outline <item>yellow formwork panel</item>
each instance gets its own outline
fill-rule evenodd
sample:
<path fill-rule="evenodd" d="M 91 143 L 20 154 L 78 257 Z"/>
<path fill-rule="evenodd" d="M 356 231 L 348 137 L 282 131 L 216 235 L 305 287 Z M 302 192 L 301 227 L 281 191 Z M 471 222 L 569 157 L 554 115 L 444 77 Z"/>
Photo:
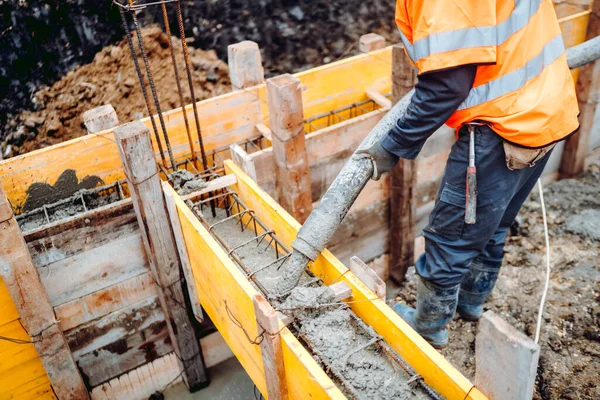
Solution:
<path fill-rule="evenodd" d="M 484 395 L 465 377 L 408 325 L 383 301 L 364 284 L 326 249 L 310 267 L 312 272 L 327 284 L 337 281 L 345 281 L 352 289 L 353 295 L 348 302 L 355 313 L 385 339 L 387 343 L 403 357 L 428 384 L 448 399 L 485 399 Z M 265 225 L 275 230 L 277 236 L 285 245 L 290 246 L 301 225 L 232 162 L 228 160 L 225 164 L 226 173 L 236 175 L 238 179 L 237 184 L 232 187 L 241 199 Z"/>
<path fill-rule="evenodd" d="M 227 254 L 197 219 L 181 199 L 173 192 L 185 242 L 200 302 L 245 370 L 262 393 L 266 395 L 266 386 L 260 346 L 254 342 L 259 338 L 253 303 L 253 298 L 258 292 L 248 281 L 246 277 L 230 259 Z M 281 340 L 289 397 L 295 399 L 344 399 L 342 393 L 287 328 L 281 325 Z"/>
<path fill-rule="evenodd" d="M 0 340 L 0 399 L 56 399 L 53 393 L 49 379 L 35 349 L 33 343 L 25 343 L 21 344 L 5 340 Z M 17 319 L 0 326 L 0 336 L 25 341 L 31 341 L 31 339 Z"/>

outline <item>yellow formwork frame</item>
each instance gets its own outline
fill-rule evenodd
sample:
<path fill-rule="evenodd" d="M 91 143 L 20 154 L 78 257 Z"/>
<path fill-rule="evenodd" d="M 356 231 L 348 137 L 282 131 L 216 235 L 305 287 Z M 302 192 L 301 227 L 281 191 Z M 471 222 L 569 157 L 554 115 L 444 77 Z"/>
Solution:
<path fill-rule="evenodd" d="M 448 399 L 485 399 L 486 397 L 465 377 L 408 325 L 384 302 L 327 250 L 324 250 L 317 260 L 309 268 L 327 284 L 337 281 L 345 281 L 352 289 L 353 295 L 348 302 L 355 313 L 385 339 L 389 345 L 403 357 L 428 384 Z M 228 159 L 225 163 L 226 174 L 234 174 L 237 178 L 237 183 L 232 188 L 249 208 L 253 209 L 257 217 L 267 226 L 275 230 L 277 236 L 285 245 L 290 246 L 301 225 L 278 204 L 236 165 Z"/>
<path fill-rule="evenodd" d="M 258 340 L 258 332 L 253 303 L 253 298 L 258 292 L 215 240 L 202 225 L 180 197 L 173 192 L 184 239 L 200 301 L 204 309 L 219 330 L 225 340 L 248 374 L 259 389 L 266 397 L 266 384 L 260 346 L 254 343 Z M 289 397 L 293 399 L 341 399 L 346 398 L 298 341 L 294 335 L 280 322 L 282 350 Z"/>

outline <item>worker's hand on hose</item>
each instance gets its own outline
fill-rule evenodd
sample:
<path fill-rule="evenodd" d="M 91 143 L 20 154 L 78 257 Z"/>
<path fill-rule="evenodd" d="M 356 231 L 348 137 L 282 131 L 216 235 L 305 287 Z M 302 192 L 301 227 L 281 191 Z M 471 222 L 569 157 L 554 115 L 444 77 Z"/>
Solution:
<path fill-rule="evenodd" d="M 394 154 L 389 152 L 381 145 L 381 141 L 375 142 L 375 144 L 368 148 L 360 149 L 355 153 L 354 158 L 372 158 L 374 170 L 373 172 L 372 179 L 378 181 L 383 174 L 392 170 L 394 166 L 398 163 L 399 157 Z"/>

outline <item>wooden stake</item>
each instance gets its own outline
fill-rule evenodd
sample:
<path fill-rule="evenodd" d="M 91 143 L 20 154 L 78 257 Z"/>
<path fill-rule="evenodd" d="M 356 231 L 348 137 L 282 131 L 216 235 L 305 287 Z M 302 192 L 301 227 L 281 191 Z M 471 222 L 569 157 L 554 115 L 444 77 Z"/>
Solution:
<path fill-rule="evenodd" d="M 577 90 L 578 102 L 580 110 L 580 131 L 567 139 L 562 156 L 559 174 L 560 179 L 573 177 L 583 172 L 585 158 L 590 151 L 589 146 L 590 137 L 593 131 L 599 127 L 595 123 L 595 117 L 597 106 L 600 101 L 600 61 L 596 61 L 580 68 L 579 76 L 577 84 Z M 600 35 L 600 1 L 594 1 L 587 29 L 587 40 L 588 40 Z"/>
<path fill-rule="evenodd" d="M 416 165 L 415 161 L 400 159 L 398 165 L 390 172 L 389 179 L 390 201 L 390 224 L 389 247 L 390 251 L 389 264 L 389 277 L 397 283 L 401 283 L 404 279 L 407 269 L 413 263 L 414 255 L 414 247 L 416 211 L 412 201 L 416 184 Z M 410 62 L 401 45 L 394 45 L 392 53 L 392 100 L 394 104 L 413 88 L 416 82 L 416 74 Z"/>
<path fill-rule="evenodd" d="M 262 64 L 260 50 L 257 43 L 250 41 L 244 41 L 228 46 L 228 61 L 230 77 L 233 90 L 245 89 L 264 82 L 264 70 Z"/>
<path fill-rule="evenodd" d="M 540 351 L 540 347 L 530 338 L 516 329 L 498 315 L 491 311 L 486 311 L 479 321 L 479 328 L 476 338 L 476 363 L 475 386 L 490 399 L 529 399 L 533 397 Z"/>
<path fill-rule="evenodd" d="M 385 38 L 377 34 L 373 33 L 367 33 L 369 34 L 362 35 L 359 40 L 359 49 L 361 53 L 365 53 L 385 48 L 386 42 Z"/>
<path fill-rule="evenodd" d="M 20 315 L 22 321 L 33 342 L 55 392 L 59 399 L 89 399 L 89 395 L 63 333 L 58 327 L 54 312 L 22 235 L 4 191 L 0 184 L 0 274 Z"/>
<path fill-rule="evenodd" d="M 151 145 L 148 128 L 138 121 L 120 126 L 114 130 L 125 174 L 127 178 L 143 240 L 154 277 L 159 286 L 159 298 L 176 355 L 181 362 L 184 373 L 183 378 L 191 392 L 209 385 L 200 344 L 190 317 L 188 293 L 182 282 L 181 268 L 176 245 L 167 210 L 154 153 Z"/>
<path fill-rule="evenodd" d="M 288 398 L 287 386 L 283 361 L 283 357 L 279 332 L 281 328 L 277 314 L 270 304 L 267 302 L 261 294 L 256 294 L 253 299 L 254 308 L 257 321 L 259 335 L 263 332 L 263 337 L 260 343 L 267 390 L 267 396 L 269 400 L 282 400 Z"/>
<path fill-rule="evenodd" d="M 99 132 L 116 127 L 119 125 L 118 117 L 115 110 L 112 105 L 106 104 L 84 112 L 83 117 L 83 121 L 89 135 L 90 134 Z"/>
<path fill-rule="evenodd" d="M 305 139 L 301 81 L 289 73 L 267 80 L 267 89 L 270 120 L 270 125 L 272 132 L 272 145 L 275 163 L 277 187 L 280 204 L 301 223 L 305 221 L 312 209 L 312 200 L 310 174 Z"/>

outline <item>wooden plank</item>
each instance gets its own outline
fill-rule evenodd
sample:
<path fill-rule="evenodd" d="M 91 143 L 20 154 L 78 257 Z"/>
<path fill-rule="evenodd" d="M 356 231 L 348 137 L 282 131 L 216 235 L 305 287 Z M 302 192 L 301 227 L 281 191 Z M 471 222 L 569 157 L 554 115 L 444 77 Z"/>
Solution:
<path fill-rule="evenodd" d="M 43 284 L 46 290 L 52 306 L 57 306 L 106 288 L 144 273 L 148 271 L 148 262 L 140 232 L 113 241 L 101 246 L 77 255 L 54 262 L 38 269 Z M 114 256 L 126 253 L 126 257 Z"/>
<path fill-rule="evenodd" d="M 180 379 L 177 379 L 180 372 L 177 359 L 173 352 L 158 359 L 147 365 L 142 366 L 125 374 L 120 378 L 116 378 L 93 389 L 91 393 L 92 399 L 107 400 L 115 399 L 144 400 L 148 398 L 155 392 L 163 392 L 167 383 L 177 384 Z M 131 394 L 132 384 L 135 381 L 135 391 Z"/>
<path fill-rule="evenodd" d="M 187 292 L 191 307 L 191 311 L 198 322 L 202 322 L 204 318 L 190 263 L 182 233 L 174 198 L 175 192 L 168 182 L 163 181 L 162 186 L 168 213 L 176 244 L 177 249 L 182 267 L 186 284 Z M 234 178 L 228 180 L 234 183 L 237 181 L 233 175 L 228 175 L 222 178 L 218 178 L 217 180 L 229 177 Z M 228 185 L 222 187 L 230 186 Z"/>
<path fill-rule="evenodd" d="M 481 399 L 485 398 L 477 388 L 434 349 L 388 306 L 381 299 L 369 297 L 373 293 L 326 249 L 321 254 L 311 267 L 311 271 L 324 280 L 326 285 L 336 281 L 345 281 L 352 289 L 353 295 L 349 304 L 355 313 L 385 339 L 387 343 L 407 361 L 425 381 L 446 398 Z M 301 225 L 296 221 L 279 205 L 270 198 L 232 162 L 226 160 L 225 165 L 226 173 L 235 173 L 238 178 L 236 191 L 244 203 L 255 211 L 257 217 L 267 226 L 277 227 L 277 237 L 288 246 L 294 240 Z M 287 361 L 284 346 L 284 363 Z M 286 367 L 286 372 L 289 376 L 290 372 Z"/>
<path fill-rule="evenodd" d="M 407 269 L 413 263 L 414 255 L 415 217 L 416 208 L 413 201 L 414 193 L 416 186 L 416 161 L 401 159 L 389 175 L 390 204 L 389 265 L 389 277 L 398 284 L 403 282 Z M 393 47 L 392 90 L 392 100 L 394 104 L 413 88 L 417 80 L 415 72 L 402 46 L 397 44 Z"/>
<path fill-rule="evenodd" d="M 258 293 L 242 272 L 229 258 L 227 254 L 206 230 L 180 198 L 176 197 L 176 202 L 190 260 L 203 308 L 217 327 L 225 340 L 248 374 L 262 393 L 266 395 L 266 384 L 263 369 L 260 348 L 249 341 L 244 332 L 251 338 L 256 338 L 258 334 L 252 298 Z M 280 332 L 289 398 L 304 399 L 308 397 L 316 399 L 329 398 L 340 399 L 344 396 L 287 328 Z M 232 317 L 245 329 L 242 331 Z"/>
<path fill-rule="evenodd" d="M 368 88 L 366 91 L 367 96 L 382 108 L 385 110 L 389 110 L 391 108 L 392 104 L 391 100 L 390 100 L 382 94 L 373 88 Z"/>
<path fill-rule="evenodd" d="M 534 393 L 540 349 L 539 344 L 515 328 L 492 311 L 490 310 L 485 312 L 479 322 L 478 331 L 476 338 L 476 372 L 475 381 L 478 388 L 491 399 L 531 399 Z"/>
<path fill-rule="evenodd" d="M 228 46 L 228 56 L 229 74 L 232 85 L 232 90 L 236 90 L 245 89 L 259 84 L 264 82 L 264 71 L 261 58 L 260 50 L 258 44 L 252 41 L 242 41 Z"/>
<path fill-rule="evenodd" d="M 259 335 L 262 335 L 260 346 L 266 383 L 267 397 L 271 400 L 282 400 L 288 398 L 287 388 L 281 343 L 281 339 L 279 334 L 280 328 L 280 323 L 276 313 L 272 306 L 267 302 L 261 294 L 256 294 L 253 299 L 254 309 L 256 317 Z"/>
<path fill-rule="evenodd" d="M 124 308 L 130 305 L 146 299 L 158 296 L 157 288 L 151 275 L 148 271 L 141 274 L 100 290 L 55 307 L 55 313 L 61 329 L 66 331 Z"/>
<path fill-rule="evenodd" d="M 267 80 L 268 101 L 270 113 L 270 125 L 273 132 L 272 143 L 277 187 L 280 203 L 297 219 L 303 223 L 312 210 L 312 202 L 310 174 L 305 142 L 303 105 L 302 104 L 302 93 L 299 79 L 287 74 Z"/>
<path fill-rule="evenodd" d="M 118 117 L 113 106 L 109 104 L 106 104 L 84 112 L 82 118 L 88 134 L 96 133 L 117 127 L 119 123 Z"/>
<path fill-rule="evenodd" d="M 208 385 L 208 380 L 199 341 L 185 305 L 186 297 L 181 283 L 180 262 L 168 214 L 153 151 L 151 146 L 148 127 L 139 122 L 135 122 L 115 128 L 115 135 L 134 204 L 144 243 L 153 273 L 159 284 L 159 297 L 162 309 L 166 319 L 175 352 L 183 364 L 184 380 L 191 392 Z"/>
<path fill-rule="evenodd" d="M 50 264 L 85 252 L 104 245 L 118 239 L 138 232 L 139 228 L 130 198 L 129 200 L 97 209 L 79 216 L 37 229 L 26 233 L 24 237 L 28 245 L 29 251 L 37 268 L 41 268 Z"/>
<path fill-rule="evenodd" d="M 32 339 L 35 347 L 55 391 L 60 398 L 69 399 L 82 399 L 89 398 L 87 390 L 62 332 L 56 325 L 56 319 L 48 297 L 41 282 L 21 233 L 3 189 L 0 184 L 0 273 L 23 322 Z"/>
<path fill-rule="evenodd" d="M 380 35 L 373 33 L 363 34 L 359 39 L 359 51 L 363 53 L 367 53 L 373 51 L 383 49 L 386 45 L 386 41 L 384 37 Z"/>
<path fill-rule="evenodd" d="M 131 305 L 124 309 L 112 313 L 97 320 L 91 321 L 65 333 L 67 339 L 79 366 L 87 378 L 88 384 L 93 387 L 103 383 L 120 375 L 173 351 L 173 348 L 166 322 L 157 297 L 153 297 Z"/>
<path fill-rule="evenodd" d="M 353 256 L 350 261 L 349 268 L 359 279 L 381 299 L 385 301 L 386 297 L 386 285 L 384 281 L 376 274 L 374 270 L 364 263 L 359 257 Z"/>
<path fill-rule="evenodd" d="M 253 160 L 238 144 L 234 144 L 230 146 L 231 157 L 234 162 L 241 167 L 244 172 L 256 181 L 257 179 L 256 168 Z"/>
<path fill-rule="evenodd" d="M 207 183 L 206 187 L 192 193 L 186 195 L 181 197 L 185 200 L 203 195 L 204 194 L 228 187 L 236 183 L 236 177 L 230 174 L 214 179 Z"/>
<path fill-rule="evenodd" d="M 262 123 L 256 125 L 256 128 L 259 133 L 269 141 L 272 142 L 272 135 L 273 135 L 271 130 L 269 127 Z"/>
<path fill-rule="evenodd" d="M 577 92 L 580 111 L 580 130 L 566 140 L 560 167 L 560 178 L 571 178 L 583 172 L 585 159 L 590 150 L 589 147 L 590 136 L 594 130 L 598 129 L 595 123 L 595 116 L 598 103 L 600 100 L 600 62 L 596 61 L 580 68 L 579 79 L 577 83 Z M 587 38 L 590 39 L 600 35 L 600 1 L 595 1 L 592 6 L 592 10 L 587 28 Z"/>

